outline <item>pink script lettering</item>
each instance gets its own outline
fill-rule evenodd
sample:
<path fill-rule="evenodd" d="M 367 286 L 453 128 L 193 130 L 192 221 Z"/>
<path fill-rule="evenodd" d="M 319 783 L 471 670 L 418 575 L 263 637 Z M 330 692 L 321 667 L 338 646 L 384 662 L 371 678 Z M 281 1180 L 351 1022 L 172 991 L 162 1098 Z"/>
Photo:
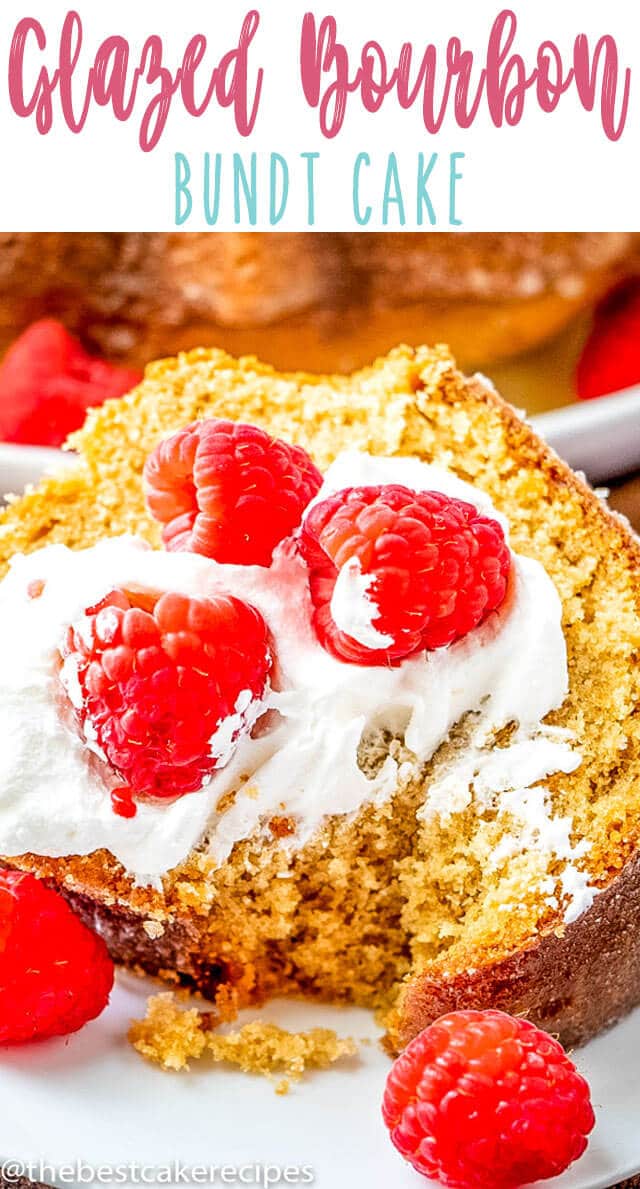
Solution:
<path fill-rule="evenodd" d="M 29 71 L 27 61 L 35 48 L 41 54 L 47 50 L 47 37 L 41 22 L 26 16 L 16 26 L 11 45 L 9 63 L 9 97 L 13 110 L 23 118 L 34 117 L 38 131 L 45 135 L 53 127 L 56 95 L 63 121 L 72 132 L 79 133 L 84 128 L 92 106 L 110 106 L 116 119 L 124 122 L 132 117 L 143 86 L 153 89 L 151 97 L 145 96 L 138 137 L 141 149 L 146 152 L 156 147 L 164 131 L 174 96 L 179 92 L 184 109 L 194 117 L 202 116 L 214 100 L 222 108 L 232 108 L 236 128 L 243 137 L 250 136 L 256 123 L 263 81 L 263 68 L 258 69 L 252 87 L 249 80 L 249 51 L 261 19 L 255 9 L 245 15 L 236 47 L 224 53 L 208 75 L 203 64 L 209 43 L 203 34 L 193 35 L 185 48 L 181 63 L 173 73 L 165 63 L 165 48 L 161 37 L 153 34 L 147 37 L 135 63 L 127 38 L 111 35 L 101 43 L 83 81 L 80 77 L 83 27 L 79 14 L 73 10 L 66 13 L 57 48 L 57 62 L 52 70 L 41 64 L 33 82 L 25 81 Z M 200 68 L 206 80 L 198 97 L 196 77 Z"/>
<path fill-rule="evenodd" d="M 313 13 L 307 12 L 303 18 L 300 46 L 300 76 L 307 105 L 317 109 L 321 133 L 328 138 L 336 137 L 344 125 L 349 97 L 358 94 L 362 107 L 371 114 L 380 108 L 386 96 L 393 95 L 404 110 L 420 103 L 424 128 L 431 134 L 438 132 L 449 114 L 460 128 L 470 127 L 484 103 L 495 127 L 520 123 L 530 95 L 544 112 L 554 111 L 564 93 L 574 89 L 584 110 L 593 111 L 599 101 L 600 122 L 606 137 L 615 142 L 623 133 L 628 115 L 631 71 L 621 67 L 617 43 L 611 35 L 602 36 L 593 47 L 584 33 L 577 36 L 567 61 L 554 41 L 546 40 L 526 56 L 515 48 L 518 19 L 513 11 L 505 8 L 497 15 L 491 27 L 482 61 L 456 37 L 451 37 L 443 50 L 430 43 L 420 52 L 409 42 L 404 43 L 395 63 L 389 62 L 382 46 L 372 40 L 365 43 L 354 63 L 348 47 L 339 40 L 336 17 L 324 16 L 318 23 Z"/>

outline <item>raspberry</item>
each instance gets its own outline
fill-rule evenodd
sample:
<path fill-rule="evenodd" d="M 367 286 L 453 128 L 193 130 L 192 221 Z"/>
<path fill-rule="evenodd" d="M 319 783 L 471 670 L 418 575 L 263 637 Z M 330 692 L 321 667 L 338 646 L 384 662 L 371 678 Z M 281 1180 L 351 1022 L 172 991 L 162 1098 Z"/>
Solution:
<path fill-rule="evenodd" d="M 215 769 L 227 763 L 240 736 L 252 727 L 271 669 L 270 645 L 265 621 L 255 608 L 234 597 L 190 598 L 181 594 L 143 595 L 116 589 L 67 629 L 62 648 L 61 682 L 74 704 L 84 736 L 99 747 L 119 779 L 111 794 L 114 811 L 127 818 L 135 812 L 133 797 L 175 798 L 200 788 Z M 82 701 L 78 706 L 78 682 Z"/>
<path fill-rule="evenodd" d="M 587 1084 L 557 1041 L 530 1023 L 495 1010 L 451 1012 L 423 1031 L 396 1060 L 387 1079 L 382 1114 L 395 1146 L 417 1171 L 455 1189 L 509 1189 L 560 1174 L 585 1151 L 595 1121 Z"/>
<path fill-rule="evenodd" d="M 74 1032 L 101 1013 L 108 1001 L 114 978 L 113 964 L 103 941 L 83 924 L 60 895 L 47 887 L 30 874 L 2 869 L 0 873 L 0 1045 L 15 1044 Z"/>
<path fill-rule="evenodd" d="M 323 646 L 339 659 L 362 665 L 392 664 L 423 649 L 434 649 L 450 644 L 480 624 L 489 613 L 499 607 L 505 597 L 511 566 L 511 555 L 500 525 L 464 501 L 433 491 L 417 493 L 398 485 L 349 488 L 314 505 L 306 516 L 300 534 L 300 548 L 310 568 L 310 584 L 316 633 Z M 335 621 L 338 576 L 359 584 L 360 611 L 369 617 L 368 624 L 360 622 L 357 636 Z"/>
<path fill-rule="evenodd" d="M 620 285 L 607 295 L 597 309 L 592 329 L 584 347 L 576 369 L 576 390 L 580 399 L 588 399 L 617 392 L 640 382 L 640 277 L 634 277 Z"/>
<path fill-rule="evenodd" d="M 123 368 L 89 355 L 58 321 L 46 319 L 32 324 L 10 347 L 0 365 L 0 438 L 6 441 L 54 446 L 60 446 L 69 434 L 83 423 L 88 407 L 100 404 L 108 398 L 120 396 L 139 383 L 143 373 L 137 369 Z"/>
<path fill-rule="evenodd" d="M 225 420 L 197 421 L 159 443 L 147 460 L 144 471 L 147 503 L 152 516 L 164 525 L 163 540 L 167 549 L 199 553 L 225 563 L 269 565 L 275 546 L 299 525 L 303 511 L 323 483 L 320 473 L 303 449 L 273 438 L 257 427 Z"/>

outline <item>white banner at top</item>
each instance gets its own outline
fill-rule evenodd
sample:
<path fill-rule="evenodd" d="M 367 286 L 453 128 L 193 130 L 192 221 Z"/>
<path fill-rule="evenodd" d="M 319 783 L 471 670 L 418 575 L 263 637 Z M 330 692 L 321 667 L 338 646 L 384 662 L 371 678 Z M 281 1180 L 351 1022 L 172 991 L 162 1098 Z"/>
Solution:
<path fill-rule="evenodd" d="M 107 5 L 78 0 L 73 8 L 56 0 L 4 0 L 0 17 L 0 131 L 4 164 L 0 194 L 1 230 L 483 230 L 609 230 L 637 228 L 640 127 L 640 14 L 629 0 L 521 1 L 513 7 L 473 0 L 438 5 L 408 0 L 378 6 L 347 0 L 265 0 L 260 4 L 113 0 Z"/>

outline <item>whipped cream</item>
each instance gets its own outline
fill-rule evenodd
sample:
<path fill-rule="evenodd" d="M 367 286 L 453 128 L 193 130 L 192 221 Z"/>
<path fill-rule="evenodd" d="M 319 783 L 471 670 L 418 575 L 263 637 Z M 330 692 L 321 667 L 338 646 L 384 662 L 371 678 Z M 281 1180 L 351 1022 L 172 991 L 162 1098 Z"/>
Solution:
<path fill-rule="evenodd" d="M 424 805 L 417 816 L 425 820 L 434 814 L 444 821 L 473 802 L 478 811 L 497 810 L 499 817 L 509 817 L 511 824 L 490 857 L 490 867 L 498 869 L 519 853 L 533 851 L 543 856 L 549 863 L 557 859 L 566 863 L 560 877 L 560 894 L 565 907 L 564 918 L 566 923 L 571 923 L 594 902 L 595 889 L 589 886 L 587 874 L 576 865 L 588 854 L 589 844 L 585 839 L 572 843 L 572 820 L 570 816 L 553 816 L 549 789 L 539 782 L 556 772 L 571 773 L 580 765 L 581 757 L 571 746 L 571 734 L 558 728 L 546 726 L 532 737 L 520 725 L 507 748 L 485 748 L 481 730 L 473 733 L 463 754 L 444 764 L 429 787 Z M 555 881 L 551 879 L 546 901 L 552 907 L 558 907 L 558 897 L 555 893 Z"/>
<path fill-rule="evenodd" d="M 289 541 L 277 549 L 271 567 L 222 565 L 194 554 L 155 551 L 133 537 L 118 537 L 77 552 L 56 544 L 15 560 L 0 587 L 0 720 L 4 745 L 0 751 L 0 853 L 85 854 L 106 847 L 139 882 L 155 882 L 201 843 L 219 865 L 238 842 L 254 836 L 271 839 L 270 818 L 287 816 L 297 829 L 279 845 L 296 848 L 311 839 L 328 815 L 352 815 L 366 805 L 387 800 L 405 775 L 431 758 L 456 723 L 473 711 L 473 739 L 454 769 L 431 786 L 421 813 L 453 812 L 461 795 L 480 798 L 483 787 L 502 794 L 526 789 L 555 771 L 572 771 L 580 757 L 540 721 L 567 697 L 568 679 L 559 597 L 541 565 L 514 554 L 514 578 L 505 604 L 473 632 L 448 648 L 411 657 L 396 667 L 364 667 L 340 662 L 324 650 L 314 634 L 306 565 Z M 272 633 L 279 677 L 265 699 L 266 727 L 240 739 L 226 766 L 215 772 L 206 786 L 171 803 L 139 803 L 136 817 L 124 820 L 113 813 L 102 764 L 61 713 L 57 650 L 66 626 L 115 587 L 204 596 L 226 590 L 259 608 Z M 507 526 L 486 495 L 444 470 L 412 458 L 377 458 L 349 451 L 329 468 L 318 499 L 349 486 L 394 482 L 419 490 L 439 490 L 468 501 Z M 358 748 L 364 733 L 382 727 L 401 737 L 413 760 L 401 768 L 391 754 L 371 779 L 358 766 Z M 338 596 L 338 611 L 356 639 L 373 632 L 376 607 L 367 605 L 368 590 L 361 585 Z M 514 743 L 499 752 L 486 750 L 495 731 L 513 721 L 519 725 Z M 212 746 L 227 758 L 231 739 L 224 727 Z M 35 578 L 45 583 L 41 597 L 30 600 L 26 589 Z M 535 845 L 539 834 L 524 826 L 520 846 Z M 568 896 L 577 879 L 567 882 Z"/>
<path fill-rule="evenodd" d="M 357 557 L 351 557 L 340 569 L 336 580 L 330 606 L 331 615 L 337 627 L 351 638 L 372 650 L 388 647 L 393 643 L 393 637 L 376 629 L 373 622 L 381 614 L 370 591 L 375 580 L 373 575 L 362 574 L 361 564 Z"/>

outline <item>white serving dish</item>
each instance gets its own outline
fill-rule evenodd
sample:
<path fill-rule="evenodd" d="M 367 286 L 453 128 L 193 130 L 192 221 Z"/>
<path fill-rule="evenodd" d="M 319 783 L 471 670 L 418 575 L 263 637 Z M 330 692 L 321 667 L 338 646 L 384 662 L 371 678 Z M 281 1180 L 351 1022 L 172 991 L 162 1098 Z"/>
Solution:
<path fill-rule="evenodd" d="M 17 445 L 0 442 L 0 499 L 8 494 L 20 494 L 26 486 L 37 481 L 45 473 L 66 465 L 73 465 L 73 455 L 57 449 L 37 446 Z"/>
<path fill-rule="evenodd" d="M 583 471 L 592 483 L 602 483 L 640 469 L 640 386 L 615 395 L 577 403 L 533 417 L 532 422 L 536 429 L 573 468 Z"/>
<path fill-rule="evenodd" d="M 80 1160 L 91 1166 L 136 1164 L 121 1183 L 132 1187 L 142 1165 L 158 1168 L 178 1161 L 187 1166 L 310 1165 L 319 1189 L 428 1189 L 432 1185 L 404 1163 L 389 1142 L 380 1115 L 380 1103 L 390 1062 L 376 1042 L 379 1035 L 368 1012 L 281 1001 L 270 1003 L 260 1015 L 289 1028 L 333 1027 L 341 1034 L 368 1039 L 355 1058 L 326 1071 L 311 1073 L 284 1098 L 278 1096 L 266 1080 L 202 1062 L 186 1074 L 169 1074 L 145 1063 L 125 1040 L 130 1018 L 143 1015 L 147 993 L 158 988 L 123 974 L 103 1016 L 69 1039 L 0 1052 L 0 1159 L 28 1162 L 32 1178 L 44 1173 L 47 1183 L 65 1184 L 54 1172 Z M 576 1060 L 591 1086 L 598 1121 L 585 1156 L 561 1177 L 542 1183 L 550 1189 L 606 1189 L 640 1169 L 637 1055 L 640 1050 L 640 1010 L 577 1053 Z"/>

